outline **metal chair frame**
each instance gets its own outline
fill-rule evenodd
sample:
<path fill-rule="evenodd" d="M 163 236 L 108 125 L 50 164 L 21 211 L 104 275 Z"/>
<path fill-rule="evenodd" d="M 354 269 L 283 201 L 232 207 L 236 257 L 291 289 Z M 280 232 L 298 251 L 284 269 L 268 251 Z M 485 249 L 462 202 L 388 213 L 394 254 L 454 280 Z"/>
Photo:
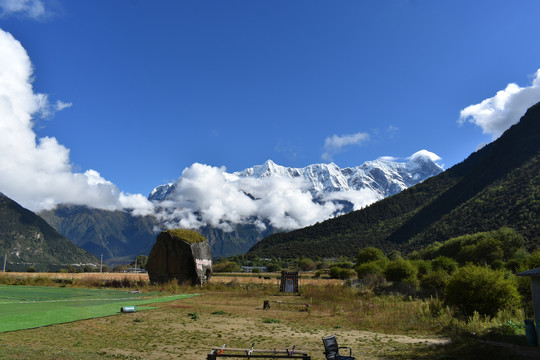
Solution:
<path fill-rule="evenodd" d="M 330 336 L 322 338 L 325 349 L 324 353 L 327 360 L 356 360 L 352 355 L 352 351 L 351 347 L 343 347 L 338 346 L 337 339 L 335 335 Z M 343 356 L 339 354 L 339 349 L 349 349 L 349 356 Z"/>

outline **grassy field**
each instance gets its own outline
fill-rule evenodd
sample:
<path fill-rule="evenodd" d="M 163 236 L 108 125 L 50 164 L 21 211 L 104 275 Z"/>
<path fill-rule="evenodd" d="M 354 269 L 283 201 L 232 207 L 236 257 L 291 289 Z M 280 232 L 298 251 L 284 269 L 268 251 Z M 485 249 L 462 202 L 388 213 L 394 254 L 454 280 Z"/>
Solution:
<path fill-rule="evenodd" d="M 180 287 L 175 284 L 168 284 L 160 288 L 146 286 L 141 289 L 144 293 L 161 291 L 165 294 L 199 294 L 199 296 L 148 305 L 155 307 L 151 310 L 92 319 L 0 334 L 0 359 L 204 359 L 212 347 L 250 347 L 253 342 L 256 349 L 295 348 L 309 351 L 314 360 L 324 360 L 321 337 L 335 333 L 341 345 L 351 346 L 357 359 L 475 359 L 479 358 L 502 359 L 524 359 L 528 354 L 524 350 L 531 350 L 532 356 L 539 356 L 537 349 L 529 349 L 515 345 L 524 340 L 524 336 L 516 339 L 511 349 L 480 341 L 482 329 L 499 326 L 492 320 L 472 319 L 466 323 L 454 319 L 435 302 L 409 299 L 395 296 L 375 296 L 336 284 L 304 285 L 302 296 L 284 296 L 277 293 L 274 284 L 241 282 L 240 278 L 226 282 L 214 282 L 204 287 Z M 271 310 L 262 310 L 264 300 L 270 300 Z M 66 288 L 83 286 L 83 283 L 72 282 Z M 11 283 L 23 282 L 20 277 L 13 277 Z M 43 277 L 36 277 L 31 281 L 44 282 Z M 93 279 L 86 281 L 101 282 L 105 279 Z M 440 311 L 439 315 L 433 316 L 434 311 Z"/>
<path fill-rule="evenodd" d="M 190 295 L 159 296 L 158 292 L 150 293 L 140 293 L 136 292 L 102 289 L 94 289 L 55 287 L 25 286 L 18 286 L 0 285 L 0 332 L 20 330 L 80 320 L 120 314 L 122 306 L 136 306 L 137 311 L 152 309 L 152 307 L 142 307 L 143 304 L 171 301 L 186 297 Z"/>

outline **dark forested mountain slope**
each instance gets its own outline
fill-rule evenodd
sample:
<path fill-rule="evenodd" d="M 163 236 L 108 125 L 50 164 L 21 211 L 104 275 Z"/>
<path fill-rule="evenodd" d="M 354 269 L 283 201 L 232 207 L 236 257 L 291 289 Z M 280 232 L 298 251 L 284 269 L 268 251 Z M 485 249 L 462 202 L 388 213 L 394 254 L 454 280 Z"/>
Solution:
<path fill-rule="evenodd" d="M 99 263 L 98 259 L 93 255 L 77 246 L 60 234 L 43 219 L 29 210 L 25 209 L 0 192 L 0 253 L 3 262 L 5 254 L 7 257 L 7 269 L 24 270 L 30 265 L 34 265 L 37 270 L 50 270 L 56 267 L 75 264 L 95 264 Z"/>
<path fill-rule="evenodd" d="M 132 261 L 137 256 L 143 254 L 148 255 L 156 240 L 157 234 L 167 226 L 152 216 L 134 216 L 128 211 L 113 211 L 103 210 L 76 205 L 59 205 L 55 209 L 39 213 L 47 222 L 77 245 L 97 255 L 103 254 L 104 259 L 109 263 L 122 263 Z M 197 230 L 209 240 L 214 256 L 227 256 L 246 252 L 260 239 L 274 231 L 272 227 L 267 224 L 267 230 L 262 231 L 253 225 L 236 225 L 233 230 L 229 232 L 208 226 L 203 227 Z"/>
<path fill-rule="evenodd" d="M 133 216 L 127 211 L 112 211 L 96 209 L 77 205 L 60 205 L 56 209 L 39 213 L 43 218 L 57 230 L 79 246 L 97 255 L 103 254 L 104 259 L 118 260 L 119 262 L 132 261 L 137 255 L 149 253 L 156 239 L 155 226 L 159 231 L 159 223 L 153 216 Z"/>
<path fill-rule="evenodd" d="M 492 230 L 505 226 L 514 228 L 527 238 L 527 246 L 534 249 L 540 242 L 540 103 L 529 109 L 519 122 L 506 131 L 500 138 L 471 155 L 466 160 L 444 172 L 398 194 L 378 202 L 366 208 L 299 230 L 271 235 L 255 245 L 249 253 L 268 257 L 323 256 L 351 255 L 364 246 L 376 246 L 387 251 L 395 249 L 405 252 L 413 250 L 435 241 L 443 241 L 456 235 Z"/>

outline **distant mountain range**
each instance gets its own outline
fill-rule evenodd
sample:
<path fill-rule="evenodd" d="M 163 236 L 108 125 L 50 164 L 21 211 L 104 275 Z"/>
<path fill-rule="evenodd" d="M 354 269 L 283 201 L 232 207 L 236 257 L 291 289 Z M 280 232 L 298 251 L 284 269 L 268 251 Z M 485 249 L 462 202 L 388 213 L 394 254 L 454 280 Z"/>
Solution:
<path fill-rule="evenodd" d="M 295 178 L 304 180 L 307 185 L 307 190 L 312 194 L 314 201 L 325 202 L 334 195 L 336 199 L 346 200 L 345 196 L 340 197 L 339 192 L 343 194 L 350 190 L 368 190 L 372 192 L 374 200 L 379 200 L 399 192 L 430 177 L 441 173 L 444 169 L 436 163 L 438 156 L 425 150 L 421 150 L 414 154 L 405 161 L 401 161 L 388 157 L 366 162 L 359 166 L 342 169 L 334 163 L 326 164 L 315 164 L 302 168 L 292 168 L 278 165 L 271 160 L 267 160 L 264 164 L 256 166 L 231 174 L 241 178 L 253 178 L 258 179 L 274 177 Z M 149 200 L 159 202 L 174 198 L 176 190 L 176 185 L 172 183 L 157 186 L 148 196 Z"/>
<path fill-rule="evenodd" d="M 58 232 L 39 216 L 21 206 L 0 192 L 0 252 L 2 267 L 5 258 L 7 260 L 6 270 L 14 270 L 25 271 L 30 266 L 34 266 L 37 271 L 55 270 L 72 265 L 99 264 L 99 260 L 89 252 L 78 247 Z"/>
<path fill-rule="evenodd" d="M 444 241 L 454 236 L 498 229 L 504 226 L 511 227 L 526 237 L 528 249 L 540 248 L 540 103 L 528 110 L 519 123 L 511 127 L 498 139 L 472 154 L 465 160 L 442 173 L 397 194 L 375 203 L 366 208 L 343 215 L 299 230 L 271 235 L 257 243 L 248 253 L 266 257 L 295 257 L 302 256 L 315 257 L 348 256 L 367 246 L 375 246 L 386 251 L 397 250 L 407 252 L 421 248 L 435 241 Z"/>
<path fill-rule="evenodd" d="M 283 179 L 301 184 L 301 188 L 315 204 L 336 203 L 336 211 L 332 216 L 362 207 L 396 193 L 443 171 L 442 167 L 436 163 L 438 156 L 422 149 L 404 161 L 387 158 L 367 162 L 357 167 L 340 169 L 336 164 L 316 164 L 301 168 L 290 168 L 278 165 L 270 160 L 262 164 L 231 174 L 224 173 L 224 178 L 231 183 L 237 184 L 244 179 L 250 179 L 261 184 L 267 179 Z M 181 222 L 187 211 L 176 200 L 184 195 L 178 188 L 182 181 L 181 177 L 174 183 L 157 186 L 147 198 L 156 204 L 157 212 L 155 216 L 133 216 L 127 211 L 112 211 L 93 209 L 84 206 L 62 205 L 53 210 L 44 211 L 39 214 L 59 231 L 79 246 L 97 255 L 102 254 L 110 262 L 126 262 L 140 254 L 148 254 L 156 239 L 157 231 Z M 239 223 L 228 221 L 226 227 L 203 223 L 197 230 L 209 239 L 214 257 L 243 254 L 264 237 L 281 230 L 267 218 L 253 215 Z M 259 196 L 272 196 L 253 193 L 253 188 L 243 188 L 238 184 L 239 190 L 255 203 Z M 190 208 L 188 215 L 199 219 L 203 208 Z M 357 200 L 360 192 L 362 200 Z"/>

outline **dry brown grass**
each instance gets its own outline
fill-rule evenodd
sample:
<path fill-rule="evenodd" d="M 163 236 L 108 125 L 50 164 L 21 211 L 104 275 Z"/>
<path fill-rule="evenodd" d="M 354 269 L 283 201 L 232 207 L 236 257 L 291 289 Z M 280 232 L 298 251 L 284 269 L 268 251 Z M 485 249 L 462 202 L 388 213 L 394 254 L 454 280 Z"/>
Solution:
<path fill-rule="evenodd" d="M 145 311 L 1 334 L 0 358 L 23 359 L 204 359 L 211 348 L 225 344 L 229 347 L 245 348 L 254 343 L 257 349 L 275 349 L 295 348 L 309 351 L 313 360 L 323 360 L 321 337 L 335 332 L 342 344 L 352 346 L 357 359 L 367 358 L 371 359 L 391 357 L 397 351 L 406 358 L 413 358 L 414 352 L 429 350 L 430 346 L 445 340 L 425 336 L 387 335 L 379 334 L 355 327 L 342 319 L 353 314 L 336 314 L 323 305 L 315 305 L 307 312 L 305 308 L 287 304 L 294 302 L 304 302 L 310 300 L 300 296 L 286 296 L 277 294 L 274 287 L 249 283 L 238 284 L 224 283 L 216 283 L 203 288 L 182 288 L 181 292 L 198 292 L 199 296 L 167 303 L 155 304 L 156 309 Z M 262 310 L 263 301 L 268 298 L 272 301 L 272 309 Z"/>
<path fill-rule="evenodd" d="M 36 278 L 40 277 L 52 279 L 56 279 L 67 280 L 71 279 L 82 280 L 122 280 L 125 278 L 135 281 L 148 281 L 148 274 L 128 273 L 49 273 L 37 272 L 33 273 L 21 272 L 9 272 L 7 273 L 0 273 L 0 276 L 24 278 Z"/>
<path fill-rule="evenodd" d="M 132 273 L 51 273 L 37 272 L 33 273 L 23 272 L 9 272 L 7 273 L 0 273 L 0 277 L 2 276 L 22 278 L 44 278 L 66 280 L 121 280 L 128 279 L 134 281 L 149 281 L 148 274 Z M 278 284 L 279 280 L 275 278 L 281 275 L 277 273 L 265 273 L 260 276 L 253 274 L 235 273 L 229 274 L 215 274 L 211 279 L 210 283 L 242 283 L 265 284 L 273 285 Z M 341 280 L 325 278 L 302 277 L 299 281 L 299 285 L 314 285 L 341 284 Z M 269 276 L 269 280 L 264 278 Z"/>

